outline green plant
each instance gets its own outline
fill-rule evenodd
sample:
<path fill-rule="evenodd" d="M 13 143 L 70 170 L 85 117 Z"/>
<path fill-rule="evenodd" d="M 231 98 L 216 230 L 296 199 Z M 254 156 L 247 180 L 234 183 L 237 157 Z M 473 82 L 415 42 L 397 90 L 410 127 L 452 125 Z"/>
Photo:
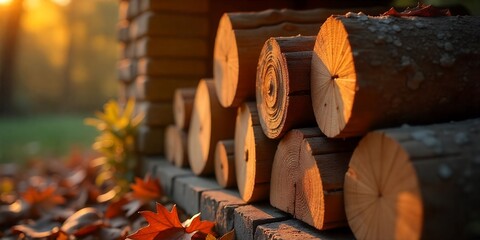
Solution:
<path fill-rule="evenodd" d="M 129 99 L 124 108 L 122 109 L 116 100 L 109 100 L 104 106 L 103 112 L 96 112 L 97 118 L 89 118 L 85 119 L 85 123 L 95 127 L 100 131 L 100 135 L 96 139 L 93 145 L 93 149 L 99 152 L 102 156 L 94 162 L 101 166 L 101 172 L 98 176 L 96 181 L 99 186 L 109 182 L 114 184 L 117 194 L 125 193 L 129 188 L 129 184 L 133 179 L 135 170 L 138 161 L 135 151 L 135 146 L 137 131 L 139 125 L 144 117 L 143 113 L 134 113 L 135 105 L 134 99 Z"/>

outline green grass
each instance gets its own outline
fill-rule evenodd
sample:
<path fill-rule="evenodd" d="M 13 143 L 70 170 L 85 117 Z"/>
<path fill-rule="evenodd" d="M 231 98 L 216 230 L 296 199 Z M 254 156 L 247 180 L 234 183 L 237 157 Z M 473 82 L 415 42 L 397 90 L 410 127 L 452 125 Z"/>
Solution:
<path fill-rule="evenodd" d="M 75 146 L 84 149 L 89 149 L 95 138 L 98 133 L 93 127 L 84 125 L 83 121 L 84 117 L 76 116 L 34 116 L 36 117 L 16 118 L 0 118 L 0 163 L 15 162 L 23 162 L 31 158 L 37 157 L 44 158 L 65 156 Z"/>

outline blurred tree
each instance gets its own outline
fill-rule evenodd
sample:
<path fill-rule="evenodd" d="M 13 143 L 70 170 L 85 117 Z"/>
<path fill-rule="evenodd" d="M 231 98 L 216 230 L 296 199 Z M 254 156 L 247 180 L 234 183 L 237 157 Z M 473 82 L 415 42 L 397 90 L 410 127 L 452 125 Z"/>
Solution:
<path fill-rule="evenodd" d="M 0 69 L 0 115 L 9 115 L 13 113 L 13 101 L 14 79 L 14 75 L 17 51 L 17 46 L 20 29 L 20 22 L 23 10 L 23 0 L 13 0 L 11 3 L 7 18 L 3 42 Z"/>

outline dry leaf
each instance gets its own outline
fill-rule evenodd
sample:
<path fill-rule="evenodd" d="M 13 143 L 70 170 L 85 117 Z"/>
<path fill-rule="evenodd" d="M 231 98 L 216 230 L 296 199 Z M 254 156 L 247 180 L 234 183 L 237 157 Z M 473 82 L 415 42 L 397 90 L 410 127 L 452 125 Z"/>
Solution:
<path fill-rule="evenodd" d="M 55 189 L 52 185 L 42 190 L 37 189 L 30 186 L 22 195 L 23 199 L 33 207 L 39 210 L 44 211 L 48 210 L 58 205 L 65 203 L 65 199 L 61 196 L 55 193 Z"/>
<path fill-rule="evenodd" d="M 90 207 L 88 208 L 84 208 L 80 210 L 75 213 L 64 222 L 61 228 L 61 231 L 69 235 L 82 236 L 90 234 L 98 229 L 103 226 L 103 222 L 99 214 L 96 209 Z"/>
<path fill-rule="evenodd" d="M 12 227 L 12 232 L 15 233 L 22 233 L 26 235 L 27 237 L 32 238 L 50 238 L 57 235 L 59 231 L 60 223 L 56 222 L 53 222 L 49 219 L 45 219 L 37 221 L 35 223 L 26 225 L 28 224 L 17 225 Z"/>
<path fill-rule="evenodd" d="M 205 235 L 210 234 L 214 234 L 213 230 L 214 223 L 207 221 L 200 221 L 198 214 L 186 221 L 183 225 L 178 218 L 177 210 L 175 204 L 170 212 L 163 206 L 158 203 L 156 204 L 157 212 L 144 211 L 139 213 L 148 221 L 149 225 L 140 229 L 136 232 L 128 237 L 135 240 L 146 240 L 169 239 L 191 239 L 193 235 L 200 233 Z"/>
<path fill-rule="evenodd" d="M 130 186 L 133 191 L 133 197 L 144 202 L 149 202 L 157 200 L 163 195 L 163 191 L 159 183 L 158 179 L 150 177 L 150 175 L 146 175 L 145 180 L 143 180 L 140 178 L 136 177 L 135 179 L 135 183 L 134 184 L 130 184 Z"/>
<path fill-rule="evenodd" d="M 381 15 L 383 16 L 393 16 L 397 17 L 410 16 L 431 17 L 447 16 L 451 16 L 449 9 L 442 9 L 434 7 L 431 5 L 427 5 L 418 3 L 417 7 L 413 8 L 408 8 L 406 9 L 402 12 L 397 12 L 393 7 L 389 10 L 386 12 Z"/>

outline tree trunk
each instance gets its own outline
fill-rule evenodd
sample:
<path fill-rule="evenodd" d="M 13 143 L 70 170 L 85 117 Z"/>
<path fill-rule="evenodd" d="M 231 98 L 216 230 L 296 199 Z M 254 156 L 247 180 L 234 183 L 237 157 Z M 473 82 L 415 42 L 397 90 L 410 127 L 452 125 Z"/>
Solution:
<path fill-rule="evenodd" d="M 243 101 L 255 99 L 255 78 L 258 60 L 261 49 L 265 41 L 271 37 L 302 35 L 316 35 L 322 23 L 332 14 L 343 14 L 349 10 L 343 9 L 316 9 L 301 11 L 290 10 L 286 9 L 280 10 L 274 10 L 270 9 L 262 12 L 232 13 L 225 13 L 220 20 L 215 41 L 214 54 L 214 78 L 221 105 L 225 107 L 234 107 L 239 106 Z"/>
<path fill-rule="evenodd" d="M 381 130 L 370 133 L 362 139 L 353 154 L 345 180 L 345 206 L 349 224 L 357 239 L 479 239 L 478 226 L 480 212 L 480 194 L 479 190 L 480 184 L 480 118 L 461 122 L 424 126 Z"/>
<path fill-rule="evenodd" d="M 289 130 L 294 128 L 315 126 L 315 119 L 311 102 L 310 89 L 310 66 L 315 37 L 311 36 L 306 37 L 302 36 L 296 36 L 294 37 L 283 37 L 271 38 L 265 42 L 259 58 L 257 70 L 256 83 L 256 94 L 257 106 L 259 113 L 261 126 L 266 136 L 272 139 L 279 139 Z"/>
<path fill-rule="evenodd" d="M 275 154 L 272 166 L 270 188 L 270 204 L 275 207 L 285 212 L 295 215 L 295 208 L 296 188 L 299 175 L 299 157 L 301 145 L 304 139 L 307 138 L 324 136 L 318 128 L 305 128 L 301 129 L 293 129 L 286 134 L 280 141 Z"/>
<path fill-rule="evenodd" d="M 199 82 L 196 92 L 188 136 L 188 153 L 189 161 L 192 171 L 197 175 L 209 175 L 214 173 L 214 153 L 217 141 L 224 139 L 232 139 L 234 135 L 235 118 L 236 110 L 223 108 L 219 103 L 216 94 L 213 80 L 209 79 L 204 79 Z"/>
<path fill-rule="evenodd" d="M 20 34 L 20 23 L 23 10 L 23 0 L 13 0 L 10 6 L 8 18 L 7 16 L 5 31 L 4 35 L 3 50 L 1 57 L 0 63 L 0 115 L 8 115 L 12 114 L 14 110 L 13 104 L 14 82 L 15 84 L 14 77 L 18 46 Z"/>
<path fill-rule="evenodd" d="M 217 143 L 215 153 L 215 173 L 216 179 L 219 185 L 226 188 L 236 187 L 235 167 L 234 144 L 234 139 L 228 140 L 222 140 Z"/>
<path fill-rule="evenodd" d="M 372 129 L 403 124 L 424 124 L 457 120 L 480 116 L 480 96 L 477 91 L 480 87 L 480 50 L 480 17 L 463 16 L 453 17 L 369 17 L 363 14 L 348 14 L 344 16 L 333 16 L 326 21 L 318 34 L 312 59 L 311 86 L 312 101 L 317 122 L 322 131 L 329 137 L 341 137 L 360 136 Z"/>
<path fill-rule="evenodd" d="M 190 124 L 193 107 L 196 88 L 179 88 L 174 91 L 173 106 L 173 113 L 176 126 L 181 129 L 188 130 Z"/>
<path fill-rule="evenodd" d="M 321 230 L 341 227 L 347 225 L 343 201 L 343 190 L 344 176 L 348 168 L 348 164 L 353 151 L 358 142 L 358 138 L 348 139 L 329 139 L 325 137 L 304 138 L 300 151 L 298 178 L 296 186 L 295 213 L 294 217 L 301 220 L 314 227 Z"/>
<path fill-rule="evenodd" d="M 271 168 L 278 141 L 266 138 L 262 130 L 260 124 L 257 110 L 254 102 L 248 102 L 241 105 L 238 109 L 235 130 L 235 167 L 237 183 L 240 194 L 243 200 L 247 202 L 253 202 L 268 199 L 269 193 Z"/>

